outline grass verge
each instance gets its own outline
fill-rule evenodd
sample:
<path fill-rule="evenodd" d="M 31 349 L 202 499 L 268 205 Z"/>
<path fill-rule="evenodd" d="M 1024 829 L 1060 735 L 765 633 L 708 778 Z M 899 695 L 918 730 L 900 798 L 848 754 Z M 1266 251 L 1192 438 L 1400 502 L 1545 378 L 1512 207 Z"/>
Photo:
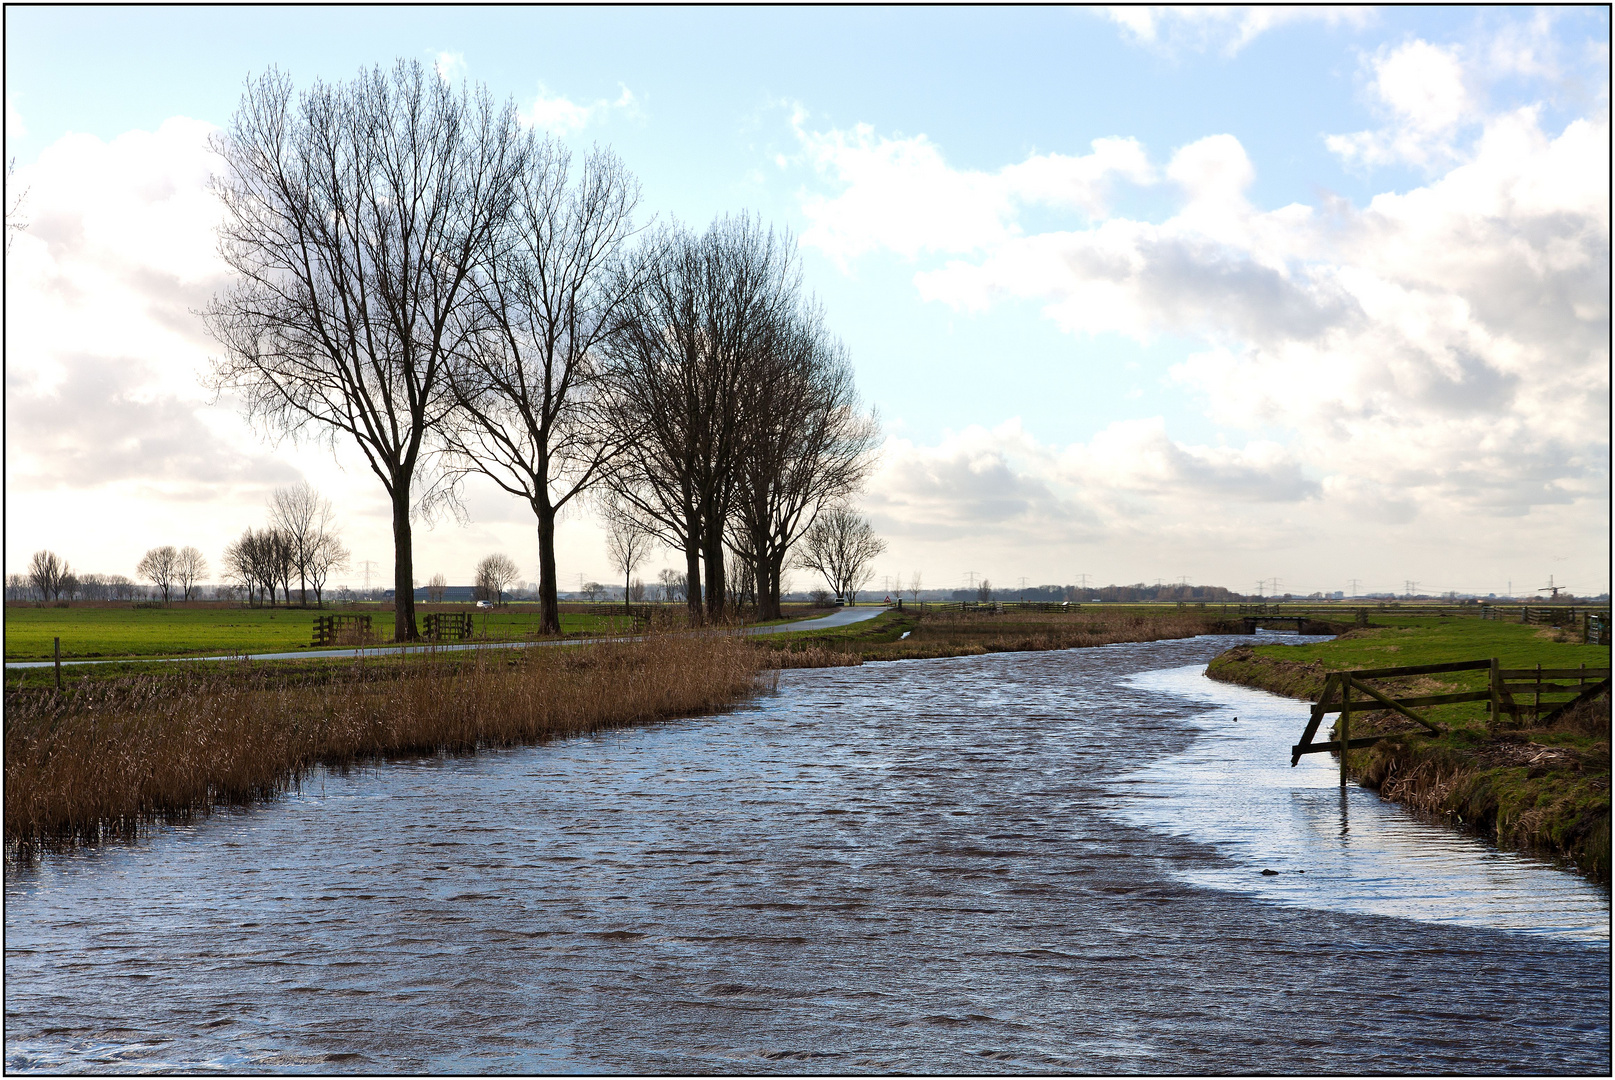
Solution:
<path fill-rule="evenodd" d="M 721 710 L 749 696 L 756 688 L 759 655 L 739 640 L 715 635 L 681 635 L 574 648 L 434 655 L 379 661 L 310 663 L 292 668 L 251 664 L 186 667 L 120 680 L 81 680 L 64 691 L 8 686 L 5 697 L 4 839 L 18 851 L 132 835 L 151 821 L 182 819 L 218 806 L 271 798 L 297 784 L 311 769 L 402 755 L 449 754 Z"/>
<path fill-rule="evenodd" d="M 1353 713 L 1352 736 L 1388 734 L 1379 744 L 1350 752 L 1349 772 L 1358 782 L 1414 809 L 1458 820 L 1505 847 L 1531 851 L 1570 863 L 1592 879 L 1607 884 L 1611 880 L 1610 783 L 1610 702 L 1607 696 L 1563 713 L 1549 724 L 1489 729 L 1485 703 L 1468 703 L 1421 710 L 1446 731 L 1439 737 L 1426 736 L 1414 722 L 1389 711 Z M 1498 657 L 1504 667 L 1608 667 L 1610 648 L 1579 644 L 1565 632 L 1537 627 L 1475 620 L 1406 619 L 1387 626 L 1353 631 L 1325 644 L 1237 647 L 1214 659 L 1207 669 L 1211 677 L 1296 698 L 1316 701 L 1328 671 L 1415 665 Z M 1377 684 L 1387 691 L 1436 694 L 1483 688 L 1485 672 L 1460 672 Z"/>

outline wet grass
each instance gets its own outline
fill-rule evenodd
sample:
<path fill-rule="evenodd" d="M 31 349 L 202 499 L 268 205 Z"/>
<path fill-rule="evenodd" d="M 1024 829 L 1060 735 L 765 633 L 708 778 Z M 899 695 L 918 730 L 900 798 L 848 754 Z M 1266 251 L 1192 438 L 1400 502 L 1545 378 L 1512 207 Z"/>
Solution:
<path fill-rule="evenodd" d="M 20 851 L 134 835 L 154 820 L 180 820 L 218 806 L 271 798 L 295 785 L 311 770 L 403 755 L 466 753 L 482 748 L 536 742 L 559 736 L 722 710 L 751 695 L 757 686 L 758 653 L 732 637 L 709 635 L 656 636 L 643 640 L 553 649 L 283 665 L 243 663 L 202 667 L 181 666 L 119 680 L 81 679 L 62 692 L 34 687 L 8 687 L 5 696 L 5 838 L 9 850 Z"/>
<path fill-rule="evenodd" d="M 1446 731 L 1439 737 L 1427 737 L 1413 721 L 1389 711 L 1353 713 L 1352 737 L 1388 734 L 1379 744 L 1350 753 L 1350 774 L 1388 799 L 1463 822 L 1504 846 L 1534 851 L 1569 862 L 1597 881 L 1610 882 L 1610 703 L 1608 697 L 1583 704 L 1542 725 L 1527 716 L 1524 727 L 1508 722 L 1491 729 L 1487 703 L 1475 702 L 1417 710 Z M 1358 630 L 1324 643 L 1238 647 L 1214 659 L 1207 670 L 1211 677 L 1302 699 L 1317 700 L 1329 671 L 1421 665 L 1498 657 L 1504 668 L 1610 666 L 1610 647 L 1583 645 L 1570 633 L 1545 627 L 1466 619 L 1396 619 L 1390 625 Z M 1449 673 L 1379 681 L 1379 687 L 1394 694 L 1433 694 L 1482 689 L 1488 684 L 1486 672 Z"/>
<path fill-rule="evenodd" d="M 1220 624 L 1216 616 L 1171 610 L 1151 611 L 1087 608 L 1070 612 L 937 612 L 889 611 L 871 621 L 829 631 L 792 633 L 757 639 L 757 644 L 773 654 L 768 665 L 787 668 L 855 665 L 870 661 L 938 658 L 1018 651 L 1037 651 L 1189 637 L 1217 631 Z"/>

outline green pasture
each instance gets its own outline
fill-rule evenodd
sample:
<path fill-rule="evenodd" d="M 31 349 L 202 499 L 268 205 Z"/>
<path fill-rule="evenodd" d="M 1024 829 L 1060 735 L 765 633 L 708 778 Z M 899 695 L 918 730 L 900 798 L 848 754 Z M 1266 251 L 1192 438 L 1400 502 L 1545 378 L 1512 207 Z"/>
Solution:
<path fill-rule="evenodd" d="M 1611 663 L 1611 647 L 1581 644 L 1580 627 L 1561 629 L 1490 620 L 1431 617 L 1374 617 L 1375 625 L 1322 643 L 1260 646 L 1254 649 L 1256 655 L 1300 663 L 1318 663 L 1327 671 L 1393 668 L 1497 658 L 1503 669 L 1546 668 L 1608 668 Z M 1429 708 L 1424 712 L 1439 723 L 1467 727 L 1483 722 L 1489 710 L 1485 701 Z M 1429 684 L 1433 693 L 1437 684 L 1456 693 L 1486 688 L 1489 676 L 1484 670 L 1415 677 Z"/>
<path fill-rule="evenodd" d="M 301 609 L 174 605 L 167 607 L 41 607 L 6 604 L 5 609 L 5 661 L 50 660 L 53 638 L 61 637 L 63 659 L 144 658 L 274 652 L 311 648 L 313 622 L 317 614 L 371 614 L 374 628 L 383 639 L 391 638 L 392 610 L 380 608 Z M 541 617 L 537 605 L 513 605 L 491 611 L 473 611 L 477 638 L 520 641 L 537 635 Z M 562 631 L 569 636 L 622 632 L 631 626 L 628 618 L 562 612 Z M 418 605 L 417 620 L 438 606 Z M 440 610 L 471 611 L 466 605 L 443 605 Z"/>

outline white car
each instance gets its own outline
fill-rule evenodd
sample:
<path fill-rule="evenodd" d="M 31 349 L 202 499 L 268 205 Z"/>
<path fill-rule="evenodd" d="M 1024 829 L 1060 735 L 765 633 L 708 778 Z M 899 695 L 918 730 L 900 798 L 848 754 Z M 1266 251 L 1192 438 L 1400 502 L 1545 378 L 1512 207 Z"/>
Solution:
<path fill-rule="evenodd" d="M 486 600 L 479 600 L 475 602 L 478 609 L 492 609 L 495 605 L 491 602 Z"/>

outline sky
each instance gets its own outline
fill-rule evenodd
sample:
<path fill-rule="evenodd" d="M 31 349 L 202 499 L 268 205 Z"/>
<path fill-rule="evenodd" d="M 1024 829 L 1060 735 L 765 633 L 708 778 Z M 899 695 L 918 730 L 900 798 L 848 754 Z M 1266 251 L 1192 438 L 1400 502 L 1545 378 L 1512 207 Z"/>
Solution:
<path fill-rule="evenodd" d="M 229 123 L 248 79 L 276 65 L 301 88 L 407 57 L 516 102 L 524 121 L 579 149 L 609 144 L 643 185 L 642 219 L 703 226 L 719 214 L 750 211 L 798 239 L 806 281 L 851 353 L 862 395 L 884 425 L 882 456 L 859 503 L 889 546 L 875 573 L 945 589 L 985 576 L 996 585 L 1180 581 L 1262 591 L 1528 593 L 1552 580 L 1588 595 L 1609 590 L 1610 262 L 1608 8 L 396 8 L 9 7 L 5 11 L 7 208 L 22 197 L 5 262 L 5 571 L 22 572 L 32 551 L 50 547 L 79 571 L 128 574 L 150 546 L 195 544 L 213 563 L 243 528 L 264 524 L 270 491 L 305 478 L 332 499 L 355 564 L 348 583 L 391 581 L 390 516 L 383 489 L 350 447 L 275 442 L 202 384 L 217 347 L 196 314 L 230 279 L 217 255 L 208 135 Z M 463 523 L 447 517 L 416 526 L 415 573 L 467 584 L 480 557 L 501 550 L 537 578 L 532 512 L 489 486 L 471 486 Z M 557 534 L 561 587 L 614 577 L 588 510 L 571 513 Z M 659 551 L 642 576 L 682 560 Z"/>

